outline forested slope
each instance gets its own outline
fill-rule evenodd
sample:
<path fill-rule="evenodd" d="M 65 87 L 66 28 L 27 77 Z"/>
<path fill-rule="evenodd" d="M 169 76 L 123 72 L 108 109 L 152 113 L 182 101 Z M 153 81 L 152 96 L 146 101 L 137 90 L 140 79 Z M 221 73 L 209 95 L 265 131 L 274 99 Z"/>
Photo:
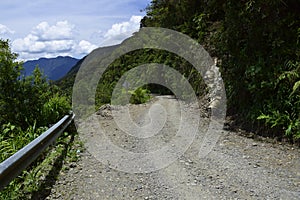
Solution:
<path fill-rule="evenodd" d="M 221 69 L 223 79 L 225 83 L 228 101 L 228 115 L 238 115 L 241 122 L 249 128 L 259 128 L 260 132 L 282 137 L 284 135 L 290 138 L 300 138 L 300 132 L 300 46 L 300 17 L 299 13 L 300 5 L 297 0 L 287 0 L 283 1 L 263 0 L 254 1 L 250 0 L 237 1 L 229 0 L 216 1 L 188 0 L 153 0 L 146 10 L 147 14 L 142 20 L 142 27 L 163 27 L 176 30 L 186 34 L 195 39 L 206 48 L 212 56 L 216 56 L 219 60 L 218 65 Z"/>
<path fill-rule="evenodd" d="M 240 1 L 226 0 L 217 1 L 189 0 L 153 0 L 146 9 L 147 14 L 141 21 L 141 27 L 162 27 L 172 29 L 188 35 L 199 42 L 212 56 L 218 58 L 218 63 L 226 88 L 228 108 L 227 115 L 235 117 L 235 122 L 245 128 L 256 131 L 261 134 L 275 137 L 296 140 L 300 137 L 300 44 L 300 19 L 299 15 L 300 5 L 297 0 L 276 1 L 270 0 L 265 1 L 261 0 L 257 1 L 249 0 Z M 97 107 L 110 102 L 111 93 L 118 80 L 126 71 L 139 65 L 152 62 L 165 64 L 174 68 L 185 75 L 198 95 L 205 93 L 202 78 L 187 61 L 171 53 L 153 49 L 142 49 L 122 56 L 113 62 L 103 75 L 99 83 L 96 98 Z M 75 73 L 71 73 L 60 81 L 60 85 L 71 93 L 73 82 L 75 78 Z M 154 85 L 149 85 L 145 88 L 157 93 L 169 93 L 167 89 Z"/>

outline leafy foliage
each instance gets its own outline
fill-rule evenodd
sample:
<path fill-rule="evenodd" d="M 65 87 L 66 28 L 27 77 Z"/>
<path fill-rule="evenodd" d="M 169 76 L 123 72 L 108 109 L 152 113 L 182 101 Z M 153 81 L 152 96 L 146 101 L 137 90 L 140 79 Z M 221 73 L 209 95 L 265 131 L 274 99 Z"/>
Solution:
<path fill-rule="evenodd" d="M 152 64 L 150 63 L 163 64 L 173 68 L 183 74 L 186 79 L 190 82 L 195 92 L 199 95 L 205 93 L 205 87 L 204 82 L 201 76 L 198 71 L 194 69 L 190 63 L 186 61 L 182 58 L 172 53 L 163 50 L 153 49 L 141 49 L 126 54 L 117 59 L 108 67 L 99 81 L 97 88 L 95 99 L 96 103 L 96 108 L 98 108 L 102 105 L 110 102 L 112 93 L 118 81 L 125 73 L 131 69 L 144 64 Z M 156 84 L 149 84 L 145 86 L 134 91 L 128 91 L 133 94 L 130 102 L 133 103 L 144 102 L 149 99 L 148 94 L 149 93 L 166 94 L 170 94 L 170 90 L 160 85 Z M 156 76 L 160 80 L 164 80 L 168 86 L 169 85 L 174 84 L 174 78 L 170 74 L 162 72 L 162 70 L 155 65 L 149 68 L 149 71 L 145 72 L 144 76 L 151 74 L 151 76 Z M 176 84 L 180 84 L 181 79 L 177 81 Z M 128 92 L 124 90 L 119 92 Z M 148 77 L 143 77 L 146 79 Z"/>
<path fill-rule="evenodd" d="M 289 62 L 287 64 L 291 71 L 285 71 L 276 79 L 275 88 L 278 92 L 277 93 L 277 99 L 282 98 L 280 102 L 276 101 L 269 100 L 268 106 L 265 110 L 265 114 L 261 114 L 257 119 L 266 121 L 265 122 L 273 128 L 275 127 L 284 131 L 287 136 L 293 136 L 298 139 L 300 138 L 300 114 L 299 110 L 300 106 L 300 93 L 299 89 L 300 69 L 300 63 L 298 62 L 295 63 Z M 276 110 L 273 109 L 276 108 Z"/>
<path fill-rule="evenodd" d="M 34 125 L 29 127 L 24 131 L 21 130 L 21 128 L 11 124 L 12 123 L 7 123 L 9 124 L 3 124 L 0 130 L 1 131 L 0 140 L 0 162 L 4 161 L 6 159 L 15 153 L 23 147 L 33 140 L 44 131 L 46 130 L 46 127 L 44 127 L 36 128 L 35 123 Z"/>
<path fill-rule="evenodd" d="M 265 1 L 261 0 L 256 1 L 250 0 L 241 1 L 225 0 L 218 1 L 174 0 L 170 1 L 162 0 L 153 0 L 146 10 L 147 14 L 142 21 L 142 26 L 155 26 L 169 28 L 185 33 L 197 40 L 214 56 L 218 57 L 223 79 L 225 83 L 228 101 L 228 114 L 239 115 L 243 122 L 249 121 L 248 125 L 263 126 L 259 121 L 264 121 L 269 131 L 278 135 L 299 138 L 300 109 L 299 102 L 299 62 L 300 50 L 299 46 L 300 32 L 299 3 L 295 0 L 277 1 L 269 0 Z"/>
<path fill-rule="evenodd" d="M 129 91 L 130 94 L 132 95 L 130 99 L 130 103 L 135 104 L 140 104 L 145 103 L 149 100 L 151 99 L 150 92 L 148 89 L 144 89 L 141 87 L 133 91 Z"/>
<path fill-rule="evenodd" d="M 11 123 L 24 129 L 26 129 L 34 123 L 37 127 L 44 126 L 55 123 L 58 119 L 69 112 L 70 106 L 66 97 L 61 96 L 58 88 L 50 84 L 38 68 L 34 69 L 33 75 L 27 77 L 21 76 L 22 66 L 22 62 L 16 62 L 17 55 L 11 52 L 8 41 L 1 41 L 0 42 L 1 47 L 0 58 L 0 87 L 1 91 L 0 96 L 0 124 L 4 124 Z"/>
<path fill-rule="evenodd" d="M 8 41 L 0 40 L 0 87 L 1 91 L 0 96 L 0 162 L 8 158 L 37 137 L 46 130 L 49 125 L 58 122 L 56 121 L 69 112 L 70 108 L 70 104 L 67 97 L 61 95 L 60 89 L 46 81 L 45 77 L 37 67 L 31 76 L 25 77 L 21 76 L 23 67 L 21 62 L 16 62 L 17 55 L 11 52 Z M 11 184 L 0 193 L 0 199 L 23 199 L 27 196 L 25 191 L 30 192 L 35 189 L 40 171 L 39 165 L 42 160 L 37 160 L 29 167 L 28 171 L 24 171 L 22 175 L 14 180 Z"/>
<path fill-rule="evenodd" d="M 212 56 L 218 58 L 218 64 L 226 87 L 228 115 L 233 115 L 244 127 L 258 130 L 274 136 L 285 137 L 290 139 L 299 138 L 299 125 L 300 116 L 299 93 L 300 81 L 299 77 L 300 35 L 300 19 L 299 15 L 300 5 L 298 0 L 256 0 L 244 0 L 240 1 L 228 0 L 152 0 L 149 6 L 145 9 L 147 14 L 141 21 L 141 27 L 160 27 L 169 28 L 186 34 L 198 41 Z M 195 72 L 189 63 L 169 53 L 151 49 L 132 52 L 119 58 L 109 67 L 100 81 L 97 89 L 96 100 L 97 107 L 110 101 L 113 88 L 123 73 L 140 64 L 151 63 L 161 63 L 172 67 L 180 72 L 187 78 L 198 95 L 205 93 L 205 87 L 201 76 Z M 148 85 L 147 89 L 154 93 L 168 93 L 169 91 L 156 85 Z"/>
<path fill-rule="evenodd" d="M 48 122 L 56 122 L 62 117 L 62 113 L 66 114 L 66 110 L 67 111 L 71 110 L 70 102 L 66 96 L 61 96 L 57 93 L 56 93 L 43 105 L 42 110 L 42 114 L 45 118 L 44 119 L 44 124 L 46 124 Z"/>
<path fill-rule="evenodd" d="M 63 170 L 67 170 L 70 162 L 76 162 L 79 158 L 78 152 L 83 151 L 83 145 L 78 139 L 78 134 L 69 134 L 65 132 L 62 137 L 58 138 L 56 145 L 47 149 L 45 153 L 43 154 L 19 176 L 12 181 L 7 187 L 0 191 L 0 199 L 45 199 L 48 195 L 52 187 L 56 180 L 58 174 Z M 22 136 L 22 139 L 29 141 L 26 137 L 27 131 L 18 130 L 18 134 Z M 3 151 L 1 146 L 0 151 L 1 160 L 4 158 L 2 152 L 8 153 L 4 148 Z M 11 155 L 15 151 L 14 147 L 10 145 L 6 145 L 11 151 Z M 38 130 L 34 130 L 35 134 L 36 135 L 40 134 L 38 132 L 44 131 L 42 129 Z M 26 141 L 22 142 L 20 139 L 18 146 L 25 145 Z M 33 133 L 33 128 L 32 126 L 28 132 Z M 11 125 L 9 125 L 4 127 L 10 129 Z M 2 138 L 1 141 L 1 145 L 3 145 Z M 32 135 L 31 139 L 36 136 Z M 18 143 L 15 140 L 14 143 Z"/>

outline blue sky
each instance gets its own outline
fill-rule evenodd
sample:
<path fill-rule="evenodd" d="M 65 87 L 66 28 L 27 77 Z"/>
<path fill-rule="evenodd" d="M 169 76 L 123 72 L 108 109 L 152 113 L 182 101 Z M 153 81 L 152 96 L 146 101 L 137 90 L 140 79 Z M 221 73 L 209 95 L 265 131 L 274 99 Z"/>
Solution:
<path fill-rule="evenodd" d="M 1 0 L 0 7 L 0 38 L 10 40 L 13 51 L 19 54 L 19 59 L 25 60 L 36 59 L 42 57 L 70 56 L 81 58 L 95 48 L 102 46 L 107 46 L 119 43 L 139 29 L 139 21 L 145 14 L 143 10 L 149 4 L 151 0 L 54 0 L 39 0 L 35 1 L 29 0 Z"/>

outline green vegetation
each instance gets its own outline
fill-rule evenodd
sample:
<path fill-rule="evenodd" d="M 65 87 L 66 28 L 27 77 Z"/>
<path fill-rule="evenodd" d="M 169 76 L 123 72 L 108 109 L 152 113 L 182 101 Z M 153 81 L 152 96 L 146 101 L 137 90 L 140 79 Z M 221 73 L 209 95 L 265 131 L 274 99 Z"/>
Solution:
<path fill-rule="evenodd" d="M 151 95 L 150 90 L 146 89 L 142 87 L 140 87 L 135 90 L 126 90 L 125 88 L 121 88 L 114 100 L 111 103 L 115 105 L 125 105 L 129 103 L 134 104 L 141 104 L 145 103 L 151 99 Z M 131 96 L 130 97 L 130 98 L 127 97 Z"/>
<path fill-rule="evenodd" d="M 73 87 L 76 75 L 81 65 L 86 57 L 83 58 L 77 62 L 78 63 L 74 66 L 72 68 L 64 77 L 56 81 L 55 80 L 55 85 L 56 85 L 63 91 L 65 92 L 63 93 L 67 95 L 65 96 L 71 97 L 72 95 L 72 87 Z"/>
<path fill-rule="evenodd" d="M 186 34 L 198 41 L 212 56 L 218 58 L 218 64 L 226 87 L 228 115 L 234 116 L 237 122 L 245 128 L 255 130 L 261 134 L 276 137 L 280 139 L 299 140 L 300 136 L 300 59 L 300 19 L 299 15 L 300 5 L 297 0 L 260 0 L 256 1 L 250 0 L 239 1 L 227 0 L 216 1 L 188 0 L 152 0 L 150 4 L 146 9 L 147 14 L 141 21 L 141 27 L 162 27 L 172 29 Z M 198 96 L 203 95 L 206 91 L 202 78 L 192 66 L 185 60 L 171 53 L 153 49 L 142 49 L 127 54 L 114 61 L 105 72 L 99 82 L 96 95 L 96 108 L 105 103 L 110 103 L 111 95 L 114 87 L 121 76 L 128 70 L 145 63 L 160 63 L 172 67 L 182 73 L 189 81 Z M 166 88 L 155 85 L 148 85 L 143 88 L 155 93 L 165 94 L 170 93 Z M 70 92 L 75 75 L 71 73 L 67 78 L 60 81 L 68 83 Z"/>
<path fill-rule="evenodd" d="M 142 21 L 142 26 L 152 26 L 170 28 L 184 33 L 199 41 L 211 54 L 219 59 L 219 64 L 226 87 L 228 102 L 228 114 L 238 116 L 240 123 L 253 129 L 255 127 L 274 136 L 293 138 L 300 138 L 300 92 L 299 88 L 300 74 L 299 60 L 300 52 L 300 21 L 299 14 L 300 6 L 297 0 L 287 0 L 283 1 L 263 0 L 256 1 L 250 0 L 241 1 L 225 0 L 220 1 L 176 0 L 153 0 L 146 10 L 147 14 Z"/>
<path fill-rule="evenodd" d="M 29 127 L 25 130 L 23 130 L 19 127 L 11 124 L 12 123 L 10 123 L 2 125 L 0 132 L 1 130 L 0 141 L 0 162 L 4 161 L 6 159 L 15 153 L 20 149 L 33 140 L 39 135 L 45 131 L 47 127 L 42 127 L 38 128 L 37 129 L 35 125 Z"/>
<path fill-rule="evenodd" d="M 0 96 L 1 107 L 0 108 L 0 124 L 12 123 L 24 130 L 35 123 L 37 127 L 47 126 L 54 123 L 70 111 L 70 105 L 66 97 L 62 95 L 58 87 L 49 83 L 38 68 L 35 69 L 32 76 L 25 77 L 21 76 L 21 72 L 23 69 L 21 62 L 16 62 L 17 55 L 11 52 L 8 41 L 4 41 L 0 40 L 0 84 L 1 91 Z"/>
<path fill-rule="evenodd" d="M 76 162 L 79 158 L 79 152 L 82 152 L 84 150 L 83 145 L 80 141 L 77 134 L 70 134 L 65 132 L 57 141 L 54 147 L 49 147 L 42 155 L 19 176 L 10 183 L 5 189 L 0 192 L 0 199 L 14 199 L 18 200 L 31 199 L 44 199 L 48 196 L 51 191 L 52 187 L 57 180 L 59 174 L 63 171 L 69 170 L 69 166 L 74 162 Z M 70 133 L 75 130 L 69 130 Z"/>
<path fill-rule="evenodd" d="M 55 123 L 66 114 L 68 114 L 71 108 L 70 103 L 67 97 L 62 95 L 62 93 L 57 86 L 51 85 L 45 78 L 38 68 L 35 69 L 33 75 L 28 77 L 21 76 L 22 67 L 22 63 L 16 61 L 17 55 L 10 50 L 9 42 L 4 40 L 0 40 L 0 87 L 1 91 L 0 96 L 0 162 L 5 160 L 34 139 L 47 129 L 48 126 Z M 69 136 L 66 132 L 65 136 L 59 139 L 58 143 L 66 143 L 69 145 L 58 145 L 54 148 L 50 148 L 36 161 L 25 171 L 0 193 L 0 199 L 22 199 L 26 198 L 34 192 L 41 189 L 41 182 L 38 181 L 41 176 L 45 176 L 44 170 L 45 166 L 40 164 L 55 159 L 50 155 L 60 152 L 60 154 L 70 152 L 69 148 L 73 145 L 74 135 Z M 49 153 L 50 157 L 46 157 Z"/>
<path fill-rule="evenodd" d="M 150 92 L 148 89 L 144 89 L 140 87 L 133 91 L 129 91 L 129 92 L 132 96 L 131 95 L 130 103 L 135 104 L 140 104 L 145 103 L 149 100 L 151 99 Z"/>
<path fill-rule="evenodd" d="M 150 4 L 146 9 L 147 14 L 141 21 L 142 27 L 162 27 L 172 29 L 186 34 L 198 41 L 214 57 L 218 57 L 218 63 L 226 88 L 228 103 L 228 115 L 236 116 L 236 121 L 245 128 L 249 128 L 263 134 L 300 141 L 300 17 L 299 13 L 300 7 L 298 0 L 244 0 L 240 1 L 228 0 L 152 0 Z M 55 123 L 70 110 L 70 98 L 75 77 L 83 59 L 71 70 L 67 76 L 57 82 L 67 96 L 63 95 L 58 87 L 48 82 L 37 67 L 31 77 L 21 77 L 22 63 L 16 61 L 17 55 L 11 52 L 8 41 L 0 40 L 0 162 L 6 159 L 39 135 L 51 124 Z M 124 73 L 133 68 L 146 63 L 159 63 L 174 68 L 187 78 L 197 95 L 202 96 L 207 90 L 200 74 L 186 60 L 169 52 L 153 49 L 141 49 L 126 54 L 117 59 L 108 67 L 99 81 L 96 94 L 96 109 L 102 105 L 110 102 L 113 90 Z M 53 176 L 62 166 L 63 160 L 68 156 L 70 162 L 77 160 L 76 148 L 81 148 L 79 143 L 74 143 L 74 135 L 65 134 L 59 141 L 55 148 L 51 148 L 46 152 L 4 190 L 0 194 L 0 199 L 16 199 L 37 198 L 40 191 L 44 190 L 48 191 L 53 181 L 47 184 L 47 177 Z M 132 91 L 122 91 L 131 93 L 130 103 L 144 103 L 150 99 L 150 93 L 171 94 L 170 90 L 156 84 L 149 84 Z M 159 69 L 152 68 L 162 80 L 167 81 L 172 78 L 165 74 L 159 73 Z M 48 170 L 49 175 L 45 178 L 44 173 Z M 53 164 L 55 170 L 48 167 Z"/>
<path fill-rule="evenodd" d="M 154 63 L 163 64 L 167 66 L 171 67 L 175 69 L 185 76 L 185 78 L 189 80 L 196 94 L 200 95 L 204 94 L 205 90 L 205 85 L 200 74 L 194 69 L 193 69 L 191 64 L 178 56 L 172 53 L 163 50 L 153 49 L 140 49 L 126 54 L 117 59 L 108 67 L 99 81 L 96 93 L 96 109 L 102 105 L 108 103 L 110 103 L 111 99 L 112 93 L 119 79 L 129 70 L 144 64 Z M 171 94 L 170 90 L 164 87 L 157 84 L 148 84 L 134 91 L 129 91 L 132 95 L 129 103 L 143 103 L 149 100 L 149 93 L 166 94 Z M 157 76 L 159 80 L 164 80 L 167 85 L 171 85 L 174 81 L 170 75 L 162 72 L 157 66 L 153 66 L 153 67 L 143 75 L 152 74 L 152 76 Z M 126 92 L 125 90 L 122 92 Z"/>

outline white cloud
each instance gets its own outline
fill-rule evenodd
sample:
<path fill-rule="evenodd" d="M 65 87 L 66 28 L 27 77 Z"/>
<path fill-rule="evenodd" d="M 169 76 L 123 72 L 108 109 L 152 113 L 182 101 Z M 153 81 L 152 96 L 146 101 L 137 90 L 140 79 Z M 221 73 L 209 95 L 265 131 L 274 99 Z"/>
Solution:
<path fill-rule="evenodd" d="M 60 21 L 55 24 L 57 25 L 49 26 L 50 25 L 46 22 L 43 22 L 39 24 L 33 29 L 32 34 L 37 35 L 38 35 L 40 40 L 45 40 L 43 41 L 52 40 L 65 40 L 72 39 L 73 35 L 74 28 L 75 26 L 69 23 L 67 22 L 69 21 Z"/>
<path fill-rule="evenodd" d="M 131 36 L 132 36 L 133 33 L 139 30 L 140 25 L 140 21 L 142 18 L 142 16 L 132 16 L 129 21 L 115 24 L 104 34 L 104 39 L 102 43 L 103 46 L 119 44 L 120 43 L 125 39 Z"/>
<path fill-rule="evenodd" d="M 53 24 L 48 24 L 50 23 L 44 21 L 35 26 L 28 35 L 22 38 L 15 39 L 12 43 L 12 51 L 19 53 L 19 59 L 24 60 L 33 59 L 37 59 L 41 57 L 52 57 L 69 55 L 78 58 L 80 58 L 86 55 L 96 48 L 99 47 L 87 40 L 82 38 L 79 39 L 76 33 L 76 27 L 72 24 L 67 21 L 59 21 Z M 142 16 L 133 16 L 127 21 L 113 24 L 110 29 L 105 32 L 100 33 L 103 39 L 99 46 L 106 46 L 118 44 L 122 42 L 125 39 L 131 36 L 135 32 L 139 30 L 140 25 L 140 21 L 142 18 Z"/>
<path fill-rule="evenodd" d="M 4 35 L 13 34 L 16 32 L 10 29 L 6 26 L 2 24 L 0 24 L 0 35 Z"/>
<path fill-rule="evenodd" d="M 140 10 L 145 8 L 149 4 L 151 0 L 118 0 L 114 1 L 108 0 L 91 0 L 87 1 L 83 0 L 69 1 L 53 1 L 49 0 L 37 1 L 29 1 L 25 4 L 21 4 L 19 0 L 14 1 L 10 0 L 1 0 L 0 23 L 8 27 L 0 26 L 0 38 L 8 38 L 12 42 L 17 39 L 16 46 L 25 51 L 16 51 L 12 45 L 12 50 L 20 55 L 24 59 L 29 59 L 54 55 L 55 56 L 68 53 L 75 57 L 79 58 L 86 55 L 77 55 L 77 52 L 87 52 L 87 45 L 78 44 L 83 40 L 87 41 L 94 45 L 100 46 L 107 45 L 111 45 L 115 43 L 119 43 L 133 32 L 138 29 L 140 17 L 137 15 L 144 15 L 146 11 L 140 12 Z M 50 41 L 58 40 L 69 41 L 65 52 L 49 53 L 47 48 Z M 72 50 L 68 52 L 70 41 L 73 42 Z M 134 23 L 134 31 L 130 31 Z M 102 33 L 96 32 L 102 29 Z M 134 17 L 130 21 L 131 16 L 138 16 Z M 134 18 L 138 18 L 136 23 Z M 106 43 L 101 44 L 102 40 Z M 126 31 L 130 32 L 127 35 Z M 25 42 L 26 37 L 28 41 Z M 38 37 L 37 39 L 32 37 Z"/>
<path fill-rule="evenodd" d="M 46 22 L 39 23 L 35 28 L 33 28 L 30 34 L 23 38 L 19 38 L 13 41 L 12 46 L 13 51 L 18 52 L 20 59 L 36 59 L 42 57 L 55 57 L 59 55 L 63 56 L 67 55 L 77 57 L 81 57 L 87 54 L 92 50 L 98 47 L 87 41 L 83 40 L 79 42 L 75 40 L 74 30 L 75 26 L 66 21 L 60 21 L 51 26 Z"/>
<path fill-rule="evenodd" d="M 81 40 L 79 43 L 77 48 L 76 49 L 77 53 L 80 54 L 86 54 L 90 53 L 90 52 L 98 47 L 99 46 L 94 45 L 89 42 L 85 40 Z"/>
<path fill-rule="evenodd" d="M 72 40 L 52 40 L 42 41 L 38 39 L 40 38 L 34 35 L 30 34 L 29 35 L 22 39 L 17 39 L 12 42 L 13 50 L 19 52 L 38 53 L 46 52 L 51 53 L 60 52 L 64 52 L 72 50 L 72 49 L 75 44 L 76 43 Z"/>

